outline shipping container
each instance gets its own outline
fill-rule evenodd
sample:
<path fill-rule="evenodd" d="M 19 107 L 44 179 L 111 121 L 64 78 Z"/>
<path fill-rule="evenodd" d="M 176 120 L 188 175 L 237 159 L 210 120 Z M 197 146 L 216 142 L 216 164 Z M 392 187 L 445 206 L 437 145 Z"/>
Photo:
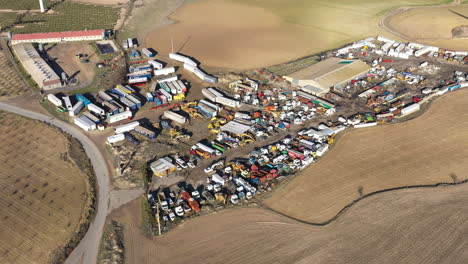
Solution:
<path fill-rule="evenodd" d="M 177 82 L 182 89 L 182 92 L 185 93 L 187 92 L 187 87 L 181 80 L 177 80 Z"/>
<path fill-rule="evenodd" d="M 150 64 L 145 64 L 143 65 L 130 66 L 129 69 L 129 70 L 131 73 L 140 71 L 145 70 L 151 70 L 151 66 L 153 65 Z"/>
<path fill-rule="evenodd" d="M 142 105 L 141 101 L 134 95 L 128 95 L 126 98 L 130 100 L 131 102 L 135 103 L 138 108 L 140 108 Z"/>
<path fill-rule="evenodd" d="M 124 86 L 126 90 L 131 92 L 132 94 L 138 92 L 136 90 L 129 85 L 126 85 Z"/>
<path fill-rule="evenodd" d="M 135 129 L 135 127 L 139 126 L 139 122 L 138 121 L 134 121 L 117 127 L 115 127 L 115 132 L 116 134 L 121 133 L 127 132 L 131 131 Z"/>
<path fill-rule="evenodd" d="M 413 104 L 403 108 L 401 111 L 402 115 L 405 115 L 419 110 L 420 109 L 420 105 L 416 103 L 414 104 Z"/>
<path fill-rule="evenodd" d="M 183 124 L 187 121 L 185 117 L 181 115 L 171 111 L 165 111 L 163 115 L 163 117 L 164 117 L 178 123 Z"/>
<path fill-rule="evenodd" d="M 186 64 L 183 65 L 185 66 L 183 66 L 185 70 L 187 70 L 193 73 L 195 73 L 195 72 L 197 68 L 197 67 Z"/>
<path fill-rule="evenodd" d="M 203 88 L 202 91 L 201 90 L 203 96 L 204 96 L 208 99 L 214 102 L 215 102 L 216 97 L 217 96 L 205 88 Z"/>
<path fill-rule="evenodd" d="M 88 110 L 97 114 L 103 116 L 106 114 L 104 110 L 96 105 L 92 103 L 91 103 L 87 105 Z"/>
<path fill-rule="evenodd" d="M 149 102 L 154 102 L 154 96 L 150 93 L 146 93 L 146 98 L 148 101 Z"/>
<path fill-rule="evenodd" d="M 240 102 L 236 100 L 231 99 L 224 97 L 216 97 L 215 102 L 227 106 L 235 108 L 240 107 Z"/>
<path fill-rule="evenodd" d="M 148 82 L 149 78 L 147 77 L 142 77 L 140 78 L 133 78 L 128 80 L 128 83 L 134 85 L 140 85 Z"/>
<path fill-rule="evenodd" d="M 204 104 L 217 111 L 218 112 L 222 110 L 223 109 L 219 106 L 213 103 L 207 101 L 203 99 L 202 99 L 198 102 Z"/>
<path fill-rule="evenodd" d="M 127 44 L 128 48 L 133 48 L 134 44 L 133 46 L 133 39 L 132 38 L 128 38 L 127 42 L 128 46 Z"/>
<path fill-rule="evenodd" d="M 101 120 L 95 116 L 91 113 L 87 111 L 82 114 L 85 116 L 94 122 L 94 123 L 99 124 Z"/>
<path fill-rule="evenodd" d="M 72 108 L 69 112 L 70 117 L 71 116 L 75 116 L 78 115 L 79 112 L 83 109 L 84 105 L 83 101 L 78 101 Z"/>
<path fill-rule="evenodd" d="M 96 124 L 91 120 L 85 116 L 80 116 L 82 117 L 76 117 L 74 120 L 74 124 L 78 126 L 84 130 L 87 131 L 95 130 L 96 128 Z"/>
<path fill-rule="evenodd" d="M 167 67 L 169 68 L 157 69 L 159 70 L 154 70 L 154 72 L 153 72 L 155 76 L 167 75 L 171 73 L 174 73 L 175 72 L 175 68 L 173 67 Z"/>
<path fill-rule="evenodd" d="M 123 97 L 121 98 L 120 99 L 120 100 L 123 104 L 131 109 L 135 110 L 136 108 L 137 110 L 137 105 L 128 99 L 124 97 Z"/>
<path fill-rule="evenodd" d="M 75 95 L 77 99 L 78 100 L 83 102 L 84 106 L 86 106 L 90 104 L 91 102 L 90 100 L 83 95 L 79 94 Z"/>
<path fill-rule="evenodd" d="M 156 70 L 162 69 L 164 67 L 163 63 L 160 62 L 156 60 L 149 60 L 148 63 Z"/>
<path fill-rule="evenodd" d="M 107 139 L 107 143 L 111 144 L 119 142 L 125 140 L 125 135 L 123 133 L 119 133 L 119 134 L 109 136 Z"/>
<path fill-rule="evenodd" d="M 177 81 L 173 81 L 172 83 L 175 87 L 176 89 L 178 94 L 184 93 L 183 89 Z"/>
<path fill-rule="evenodd" d="M 195 147 L 200 149 L 205 152 L 209 153 L 211 155 L 215 154 L 215 150 L 210 147 L 209 147 L 202 143 L 197 143 L 195 146 Z"/>
<path fill-rule="evenodd" d="M 173 82 L 166 82 L 166 84 L 170 89 L 172 95 L 178 94 L 177 93 L 177 89 L 174 85 Z"/>
<path fill-rule="evenodd" d="M 170 53 L 169 56 L 169 58 L 183 63 L 185 62 L 186 57 L 182 55 L 175 53 Z"/>
<path fill-rule="evenodd" d="M 56 106 L 62 106 L 62 102 L 58 97 L 53 94 L 49 94 L 48 93 L 47 98 L 50 102 Z"/>
<path fill-rule="evenodd" d="M 119 113 L 119 108 L 117 107 L 113 104 L 109 102 L 103 102 L 103 106 L 107 109 L 107 111 L 113 114 L 115 114 Z"/>
<path fill-rule="evenodd" d="M 132 112 L 130 111 L 127 111 L 113 115 L 109 117 L 109 123 L 114 123 L 127 119 L 131 119 L 132 117 Z"/>
<path fill-rule="evenodd" d="M 155 56 L 155 54 L 150 50 L 146 48 L 143 48 L 142 51 L 142 53 L 148 57 L 149 58 L 151 58 Z"/>
<path fill-rule="evenodd" d="M 163 89 L 159 89 L 158 91 L 163 95 L 165 96 L 167 102 L 169 102 L 173 100 L 173 98 L 171 94 Z"/>
<path fill-rule="evenodd" d="M 135 132 L 136 132 L 147 137 L 152 139 L 156 138 L 156 133 L 153 131 L 141 126 L 137 126 L 136 128 L 135 126 Z"/>
<path fill-rule="evenodd" d="M 224 94 L 223 94 L 217 90 L 218 89 L 212 88 L 211 87 L 206 89 L 209 91 L 217 97 L 224 97 Z"/>
<path fill-rule="evenodd" d="M 167 87 L 165 88 L 168 88 L 167 83 L 169 82 L 173 82 L 178 80 L 178 76 L 173 76 L 166 78 L 157 80 L 158 83 L 163 84 Z"/>
<path fill-rule="evenodd" d="M 67 96 L 63 97 L 63 99 L 65 104 L 65 108 L 66 107 L 68 111 L 71 111 L 73 106 L 72 105 L 71 100 L 69 96 Z"/>
<path fill-rule="evenodd" d="M 105 92 L 103 91 L 99 91 L 98 93 L 98 97 L 102 99 L 104 101 L 112 101 L 113 99 L 112 97 Z"/>

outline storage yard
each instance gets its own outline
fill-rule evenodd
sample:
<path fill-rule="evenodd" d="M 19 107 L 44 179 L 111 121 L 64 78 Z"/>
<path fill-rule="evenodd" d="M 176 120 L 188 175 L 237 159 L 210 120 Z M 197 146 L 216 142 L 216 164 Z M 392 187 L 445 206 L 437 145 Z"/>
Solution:
<path fill-rule="evenodd" d="M 206 0 L 186 4 L 170 15 L 170 19 L 178 22 L 164 28 L 158 23 L 154 24 L 155 30 L 147 35 L 144 44 L 159 48 L 164 55 L 171 52 L 171 37 L 173 37 L 175 51 L 191 54 L 209 66 L 239 69 L 252 69 L 282 63 L 337 47 L 356 40 L 364 36 L 381 34 L 386 32 L 378 26 L 378 20 L 393 8 L 404 5 L 433 5 L 445 3 L 447 1 L 430 0 L 392 1 L 374 2 L 358 0 L 348 1 L 335 0 L 326 4 L 321 1 L 304 0 L 291 2 L 286 0 L 263 0 L 257 1 L 235 0 Z M 145 18 L 132 17 L 137 21 Z M 238 19 L 238 14 L 242 14 L 243 19 Z M 139 31 L 139 27 L 134 27 L 133 31 Z M 395 37 L 387 33 L 391 37 Z"/>
<path fill-rule="evenodd" d="M 188 221 L 173 231 L 163 236 L 151 239 L 146 238 L 139 229 L 141 215 L 139 201 L 135 201 L 114 212 L 109 218 L 125 225 L 124 233 L 125 263 L 220 263 L 292 263 L 393 263 L 397 262 L 410 263 L 461 263 L 467 258 L 464 251 L 465 235 L 468 230 L 468 224 L 466 214 L 467 204 L 467 184 L 454 187 L 422 188 L 395 191 L 380 194 L 362 200 L 334 222 L 322 227 L 302 224 L 267 210 L 250 208 L 239 208 L 201 217 Z"/>
<path fill-rule="evenodd" d="M 0 116 L 0 132 L 2 144 L 0 150 L 2 157 L 1 172 L 1 183 L 2 195 L 0 202 L 2 208 L 1 217 L 2 226 L 0 240 L 0 263 L 46 263 L 52 259 L 60 257 L 60 252 L 78 232 L 81 223 L 86 221 L 85 212 L 89 205 L 88 189 L 85 174 L 75 166 L 73 160 L 77 158 L 80 152 L 61 132 L 42 123 L 2 112 Z M 85 162 L 76 160 L 84 166 Z"/>

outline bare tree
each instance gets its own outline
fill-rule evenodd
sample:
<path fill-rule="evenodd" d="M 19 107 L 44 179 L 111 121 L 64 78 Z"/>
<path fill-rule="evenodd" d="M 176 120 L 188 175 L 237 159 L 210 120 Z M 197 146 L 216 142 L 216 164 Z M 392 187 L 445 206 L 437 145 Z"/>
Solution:
<path fill-rule="evenodd" d="M 359 196 L 361 199 L 364 195 L 364 193 L 363 186 L 359 186 L 358 189 Z"/>

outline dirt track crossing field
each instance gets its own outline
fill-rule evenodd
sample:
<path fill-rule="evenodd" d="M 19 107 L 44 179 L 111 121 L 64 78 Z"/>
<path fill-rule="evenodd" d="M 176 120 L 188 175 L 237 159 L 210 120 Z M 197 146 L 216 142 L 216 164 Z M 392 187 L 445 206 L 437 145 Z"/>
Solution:
<path fill-rule="evenodd" d="M 364 194 L 395 187 L 458 181 L 468 179 L 468 90 L 461 90 L 437 99 L 426 113 L 422 116 L 410 121 L 398 124 L 353 130 L 343 135 L 330 152 L 316 164 L 306 169 L 295 179 L 272 194 L 271 198 L 266 200 L 265 204 L 275 210 L 292 217 L 309 222 L 321 223 L 330 219 L 348 204 L 360 197 L 360 188 Z"/>
<path fill-rule="evenodd" d="M 63 247 L 79 227 L 87 195 L 85 176 L 68 158 L 67 149 L 68 139 L 57 130 L 42 123 L 0 111 L 0 153 L 2 162 L 0 166 L 0 187 L 2 194 L 0 201 L 1 212 L 0 217 L 1 226 L 0 233 L 0 263 L 47 263 L 52 253 L 59 248 Z"/>
<path fill-rule="evenodd" d="M 124 230 L 126 263 L 130 264 L 217 263 L 281 263 L 360 264 L 377 263 L 381 264 L 408 263 L 416 264 L 423 263 L 445 264 L 464 263 L 468 261 L 467 243 L 466 236 L 468 232 L 468 184 L 457 186 L 400 190 L 372 196 L 363 200 L 332 224 L 320 227 L 303 224 L 263 209 L 234 209 L 193 219 L 161 237 L 150 240 L 144 238 L 139 229 L 140 218 L 139 209 L 140 201 L 134 201 L 115 212 L 112 218 L 126 225 Z"/>

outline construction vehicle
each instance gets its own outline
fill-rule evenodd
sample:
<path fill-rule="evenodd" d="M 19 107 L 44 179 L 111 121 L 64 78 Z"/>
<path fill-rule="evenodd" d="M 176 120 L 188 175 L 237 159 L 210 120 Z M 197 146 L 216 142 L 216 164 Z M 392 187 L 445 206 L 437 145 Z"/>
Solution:
<path fill-rule="evenodd" d="M 330 145 L 334 143 L 334 139 L 336 134 L 332 134 L 334 135 L 329 136 L 327 140 L 329 145 Z"/>
<path fill-rule="evenodd" d="M 216 194 L 214 195 L 216 199 L 216 201 L 220 202 L 220 203 L 224 204 L 226 203 L 226 199 L 224 195 L 225 194 L 223 194 L 219 192 L 218 193 L 214 193 Z"/>
<path fill-rule="evenodd" d="M 186 140 L 190 138 L 190 135 L 186 134 L 183 133 L 175 128 L 171 128 L 168 133 L 169 133 L 170 136 L 172 141 Z"/>
<path fill-rule="evenodd" d="M 187 191 L 182 191 L 181 194 L 182 199 L 186 201 L 192 209 L 193 211 L 198 212 L 200 211 L 200 208 L 198 202 L 193 198 L 191 196 Z"/>

